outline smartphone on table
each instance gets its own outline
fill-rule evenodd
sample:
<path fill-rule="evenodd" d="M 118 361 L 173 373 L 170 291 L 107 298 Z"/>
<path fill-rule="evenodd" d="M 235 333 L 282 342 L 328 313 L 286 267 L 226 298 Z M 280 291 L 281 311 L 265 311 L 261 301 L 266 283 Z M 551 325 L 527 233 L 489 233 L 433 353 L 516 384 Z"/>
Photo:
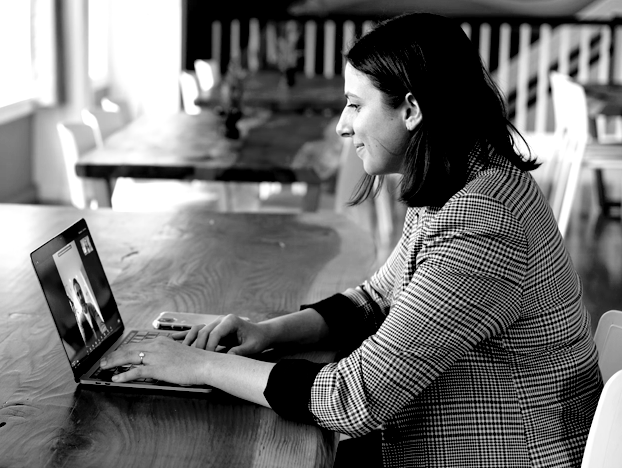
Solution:
<path fill-rule="evenodd" d="M 207 325 L 220 317 L 219 315 L 199 314 L 182 312 L 164 311 L 159 314 L 157 318 L 153 322 L 153 328 L 164 330 L 183 331 L 188 330 L 194 325 L 203 324 Z"/>

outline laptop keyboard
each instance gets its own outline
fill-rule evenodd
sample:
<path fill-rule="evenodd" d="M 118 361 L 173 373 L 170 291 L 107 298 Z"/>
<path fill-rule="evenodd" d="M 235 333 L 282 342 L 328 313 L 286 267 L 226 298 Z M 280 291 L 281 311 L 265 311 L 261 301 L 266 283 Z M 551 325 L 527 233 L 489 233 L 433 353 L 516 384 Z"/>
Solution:
<path fill-rule="evenodd" d="M 170 331 L 170 333 L 162 332 L 139 331 L 133 330 L 126 337 L 120 345 L 124 345 L 130 343 L 138 343 L 147 340 L 153 339 L 159 336 L 169 336 L 177 332 Z M 115 368 L 105 369 L 99 368 L 92 374 L 91 378 L 111 382 L 114 375 L 125 372 L 136 366 L 132 364 L 131 365 L 121 366 Z M 135 382 L 157 384 L 161 381 L 149 378 L 139 378 L 132 381 Z M 167 383 L 166 385 L 172 385 Z"/>

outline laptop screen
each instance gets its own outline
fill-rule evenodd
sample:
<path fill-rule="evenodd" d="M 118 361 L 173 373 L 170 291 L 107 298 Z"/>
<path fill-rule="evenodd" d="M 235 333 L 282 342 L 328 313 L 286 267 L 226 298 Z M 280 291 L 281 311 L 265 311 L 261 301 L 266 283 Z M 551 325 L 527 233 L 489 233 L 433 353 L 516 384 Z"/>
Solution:
<path fill-rule="evenodd" d="M 106 339 L 123 331 L 123 324 L 94 243 L 84 219 L 82 219 L 33 252 L 31 258 L 64 347 L 74 372 L 82 364 L 101 355 L 95 351 Z"/>

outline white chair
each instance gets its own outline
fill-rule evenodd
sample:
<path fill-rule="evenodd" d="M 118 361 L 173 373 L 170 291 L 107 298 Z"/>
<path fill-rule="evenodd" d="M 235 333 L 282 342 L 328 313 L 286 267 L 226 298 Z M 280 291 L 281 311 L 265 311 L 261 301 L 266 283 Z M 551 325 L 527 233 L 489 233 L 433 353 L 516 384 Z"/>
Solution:
<path fill-rule="evenodd" d="M 110 194 L 108 185 L 105 181 L 97 179 L 86 179 L 76 176 L 75 165 L 80 157 L 96 147 L 96 139 L 92 128 L 82 123 L 57 123 L 57 129 L 64 161 L 71 202 L 77 208 L 87 208 L 110 207 Z"/>
<path fill-rule="evenodd" d="M 576 83 L 567 76 L 557 72 L 552 72 L 550 77 L 555 125 L 555 135 L 557 142 L 556 152 L 547 164 L 551 164 L 551 177 L 552 185 L 549 197 L 549 201 L 558 224 L 560 233 L 564 236 L 568 227 L 572 206 L 577 188 L 588 137 L 588 124 L 587 101 L 583 87 Z"/>
<path fill-rule="evenodd" d="M 103 147 L 105 139 L 113 133 L 124 127 L 126 123 L 123 115 L 120 111 L 114 112 L 106 111 L 102 109 L 96 109 L 83 109 L 81 113 L 83 122 L 87 125 L 92 128 L 96 139 L 96 142 L 99 147 Z"/>
<path fill-rule="evenodd" d="M 103 101 L 108 110 L 92 108 L 82 110 L 81 115 L 83 123 L 91 128 L 94 134 L 97 147 L 103 148 L 106 138 L 126 125 L 126 117 L 119 106 L 111 101 Z M 127 207 L 127 201 L 135 198 L 128 193 L 135 194 L 136 189 L 134 186 L 136 182 L 134 179 L 126 178 L 118 178 L 110 183 L 111 197 L 111 205 L 117 207 L 122 206 Z"/>
<path fill-rule="evenodd" d="M 208 95 L 214 89 L 220 85 L 221 77 L 218 61 L 214 59 L 210 60 L 198 59 L 194 61 L 194 67 L 195 71 L 200 93 L 203 95 Z"/>
<path fill-rule="evenodd" d="M 557 136 L 552 132 L 521 132 L 522 138 L 514 135 L 514 146 L 516 151 L 526 157 L 530 156 L 535 156 L 542 165 L 535 170 L 531 171 L 531 175 L 541 188 L 544 194 L 549 198 L 552 186 L 553 168 L 551 161 L 555 156 L 557 152 Z M 529 148 L 525 147 L 526 142 Z"/>
<path fill-rule="evenodd" d="M 182 70 L 179 77 L 179 80 L 182 102 L 183 111 L 190 115 L 197 115 L 201 112 L 201 108 L 196 103 L 196 101 L 200 96 L 198 83 L 195 75 L 187 71 Z"/>
<path fill-rule="evenodd" d="M 622 462 L 622 371 L 617 371 L 607 382 L 600 397 L 598 404 L 590 429 L 582 461 L 582 468 L 621 468 Z"/>
<path fill-rule="evenodd" d="M 594 338 L 599 354 L 599 365 L 605 383 L 614 374 L 622 369 L 622 311 L 616 310 L 610 310 L 601 316 L 598 323 Z"/>
<path fill-rule="evenodd" d="M 129 105 L 127 101 L 120 99 L 115 99 L 113 100 L 107 97 L 103 97 L 100 102 L 101 109 L 107 112 L 118 112 L 122 115 L 123 122 L 125 125 L 129 123 L 133 120 L 132 113 Z"/>

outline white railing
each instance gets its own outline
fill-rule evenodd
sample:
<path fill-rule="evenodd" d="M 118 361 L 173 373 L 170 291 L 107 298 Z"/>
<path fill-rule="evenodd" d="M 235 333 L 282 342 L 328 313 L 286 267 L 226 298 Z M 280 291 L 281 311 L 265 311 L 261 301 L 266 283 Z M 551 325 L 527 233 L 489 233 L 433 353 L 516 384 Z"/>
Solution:
<path fill-rule="evenodd" d="M 514 123 L 519 130 L 541 132 L 550 131 L 553 126 L 549 86 L 549 72 L 555 70 L 574 76 L 580 81 L 585 82 L 589 81 L 606 83 L 610 81 L 622 81 L 622 63 L 613 61 L 617 51 L 622 51 L 622 27 L 612 24 L 583 23 L 551 25 L 546 23 L 535 25 L 525 23 L 518 25 L 518 49 L 516 55 L 511 56 L 510 25 L 504 22 L 499 27 L 499 36 L 497 64 L 493 76 L 507 97 L 512 111 Z M 479 51 L 485 63 L 489 63 L 492 58 L 489 45 L 489 35 L 480 33 Z M 487 24 L 482 24 L 479 29 L 489 27 Z M 538 38 L 532 41 L 534 35 Z"/>
<path fill-rule="evenodd" d="M 549 71 L 557 70 L 575 77 L 581 81 L 609 82 L 622 81 L 622 23 L 598 21 L 527 20 L 509 19 L 478 20 L 470 19 L 462 23 L 463 30 L 476 43 L 483 61 L 507 98 L 511 118 L 518 129 L 525 132 L 548 132 L 553 128 L 549 81 Z M 224 67 L 231 57 L 241 58 L 251 72 L 277 66 L 279 51 L 279 31 L 286 22 L 297 24 L 300 34 L 297 45 L 300 55 L 297 66 L 305 75 L 311 77 L 319 75 L 329 78 L 340 75 L 343 69 L 341 53 L 355 37 L 373 26 L 373 19 L 353 18 L 305 18 L 293 17 L 275 20 L 245 19 L 219 20 L 211 22 L 210 47 L 186 62 L 191 64 L 195 58 L 217 58 Z"/>

